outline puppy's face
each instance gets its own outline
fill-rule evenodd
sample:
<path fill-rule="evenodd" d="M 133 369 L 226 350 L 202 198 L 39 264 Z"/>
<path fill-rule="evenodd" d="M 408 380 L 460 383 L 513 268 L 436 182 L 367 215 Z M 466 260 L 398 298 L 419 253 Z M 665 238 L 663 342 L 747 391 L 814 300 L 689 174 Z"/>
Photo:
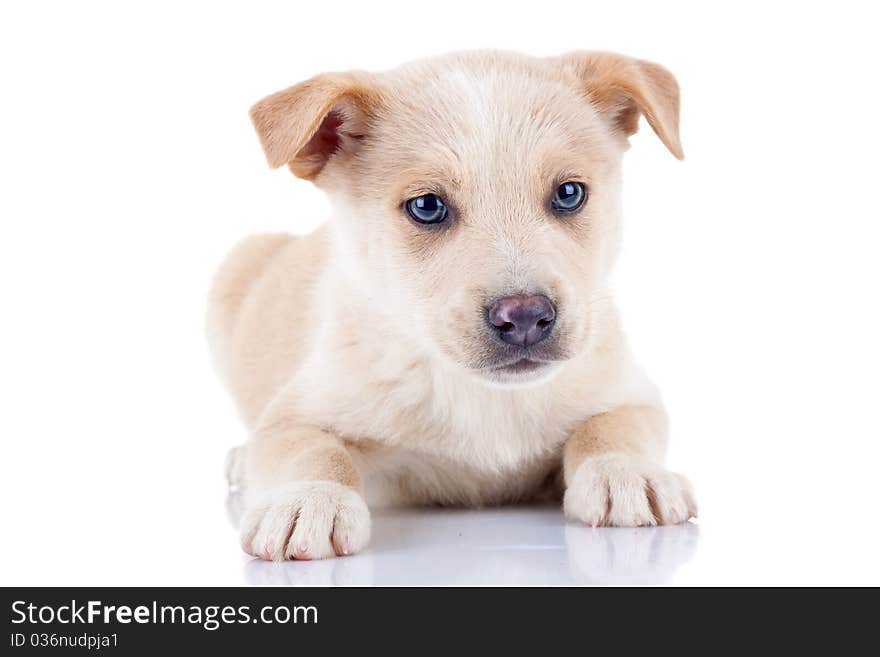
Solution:
<path fill-rule="evenodd" d="M 677 86 L 671 75 L 659 66 L 614 55 L 580 53 L 544 60 L 499 53 L 466 53 L 419 62 L 385 74 L 332 74 L 319 77 L 263 100 L 251 112 L 271 164 L 288 164 L 297 175 L 313 179 L 328 192 L 337 209 L 334 226 L 338 257 L 363 295 L 391 322 L 398 322 L 421 346 L 493 383 L 512 384 L 539 381 L 551 375 L 561 363 L 587 347 L 604 294 L 604 282 L 618 250 L 620 227 L 620 160 L 642 113 L 673 153 L 680 157 Z"/>

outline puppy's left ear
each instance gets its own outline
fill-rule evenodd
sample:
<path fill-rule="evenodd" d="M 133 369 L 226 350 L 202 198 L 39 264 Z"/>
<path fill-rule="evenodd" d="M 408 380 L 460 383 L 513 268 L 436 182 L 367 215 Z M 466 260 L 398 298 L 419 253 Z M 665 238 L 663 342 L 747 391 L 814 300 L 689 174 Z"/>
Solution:
<path fill-rule="evenodd" d="M 574 52 L 563 55 L 559 58 L 565 68 L 575 75 L 592 103 L 610 122 L 613 128 L 628 137 L 638 131 L 639 115 L 644 115 L 653 130 L 673 155 L 680 160 L 684 157 L 679 134 L 680 95 L 678 85 L 673 75 L 663 67 L 648 61 L 636 59 L 612 53 L 592 52 Z"/>

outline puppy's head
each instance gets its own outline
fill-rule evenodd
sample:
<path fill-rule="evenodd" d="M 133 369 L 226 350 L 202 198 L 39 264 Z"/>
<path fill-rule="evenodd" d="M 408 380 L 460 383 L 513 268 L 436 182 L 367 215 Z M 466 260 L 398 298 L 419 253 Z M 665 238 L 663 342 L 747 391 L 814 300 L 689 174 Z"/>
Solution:
<path fill-rule="evenodd" d="M 491 382 L 508 384 L 541 381 L 586 347 L 601 315 L 597 310 L 620 239 L 620 160 L 642 114 L 672 154 L 683 157 L 678 134 L 679 94 L 672 74 L 656 64 L 611 54 L 579 52 L 548 60 L 503 53 L 473 52 L 422 61 L 382 74 L 353 73 L 325 74 L 268 97 L 254 106 L 251 115 L 271 166 L 288 165 L 295 175 L 310 179 L 327 191 L 336 208 L 333 224 L 338 265 L 346 268 L 359 293 L 391 322 L 396 322 L 425 348 Z"/>

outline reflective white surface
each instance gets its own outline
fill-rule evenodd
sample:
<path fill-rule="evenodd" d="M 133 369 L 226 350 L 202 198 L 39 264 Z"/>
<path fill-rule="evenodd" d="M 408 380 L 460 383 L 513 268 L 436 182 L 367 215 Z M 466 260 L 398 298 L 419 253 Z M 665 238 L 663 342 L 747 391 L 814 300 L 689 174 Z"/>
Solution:
<path fill-rule="evenodd" d="M 0 3 L 0 54 L 6 103 L 0 104 L 0 275 L 4 314 L 0 338 L 0 585 L 209 586 L 255 583 L 462 584 L 668 583 L 678 585 L 880 585 L 878 373 L 880 369 L 880 269 L 876 182 L 880 121 L 852 119 L 854 109 L 880 106 L 880 86 L 873 84 L 880 48 L 869 3 L 799 4 L 797 31 L 783 2 L 720 10 L 716 3 L 589 3 L 560 0 L 553 11 L 499 12 L 500 3 L 448 0 L 440 13 L 432 3 L 400 2 L 383 12 L 356 12 L 362 20 L 335 22 L 331 40 L 326 29 L 290 29 L 326 24 L 326 3 L 277 3 L 269 13 L 243 3 L 151 3 L 148 11 L 117 2 Z M 311 231 L 329 214 L 325 196 L 311 184 L 267 167 L 246 111 L 260 97 L 323 71 L 388 68 L 419 56 L 470 47 L 496 47 L 546 56 L 580 48 L 619 51 L 662 63 L 681 81 L 685 162 L 676 163 L 644 124 L 625 159 L 623 250 L 613 280 L 634 352 L 662 390 L 673 423 L 668 466 L 693 480 L 701 512 L 698 526 L 623 530 L 568 527 L 555 507 L 374 513 L 373 540 L 363 555 L 317 563 L 264 564 L 244 556 L 224 510 L 223 458 L 228 448 L 248 438 L 209 360 L 203 332 L 204 304 L 211 276 L 232 245 L 252 232 Z M 418 12 L 429 14 L 440 41 L 408 28 Z M 847 92 L 817 94 L 817 79 Z M 558 30 L 560 14 L 585 29 Z"/>
<path fill-rule="evenodd" d="M 593 528 L 566 524 L 558 507 L 512 507 L 496 509 L 468 510 L 461 509 L 389 510 L 374 513 L 371 545 L 363 554 L 321 561 L 272 563 L 250 558 L 243 566 L 245 581 L 255 585 L 381 586 L 408 585 L 521 585 L 668 584 L 680 566 L 690 561 L 698 547 L 699 527 L 694 523 L 660 528 Z"/>

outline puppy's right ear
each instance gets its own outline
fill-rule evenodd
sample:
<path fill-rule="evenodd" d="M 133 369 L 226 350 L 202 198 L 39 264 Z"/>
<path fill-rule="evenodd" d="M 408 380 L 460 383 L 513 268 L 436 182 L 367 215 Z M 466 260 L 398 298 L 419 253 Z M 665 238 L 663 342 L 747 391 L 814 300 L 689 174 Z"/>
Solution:
<path fill-rule="evenodd" d="M 353 152 L 364 135 L 381 102 L 379 91 L 368 74 L 354 73 L 331 73 L 321 75 L 274 94 L 256 103 L 250 110 L 250 117 L 256 129 L 270 166 L 276 168 L 286 164 L 296 176 L 310 180 L 315 178 L 334 155 Z"/>

